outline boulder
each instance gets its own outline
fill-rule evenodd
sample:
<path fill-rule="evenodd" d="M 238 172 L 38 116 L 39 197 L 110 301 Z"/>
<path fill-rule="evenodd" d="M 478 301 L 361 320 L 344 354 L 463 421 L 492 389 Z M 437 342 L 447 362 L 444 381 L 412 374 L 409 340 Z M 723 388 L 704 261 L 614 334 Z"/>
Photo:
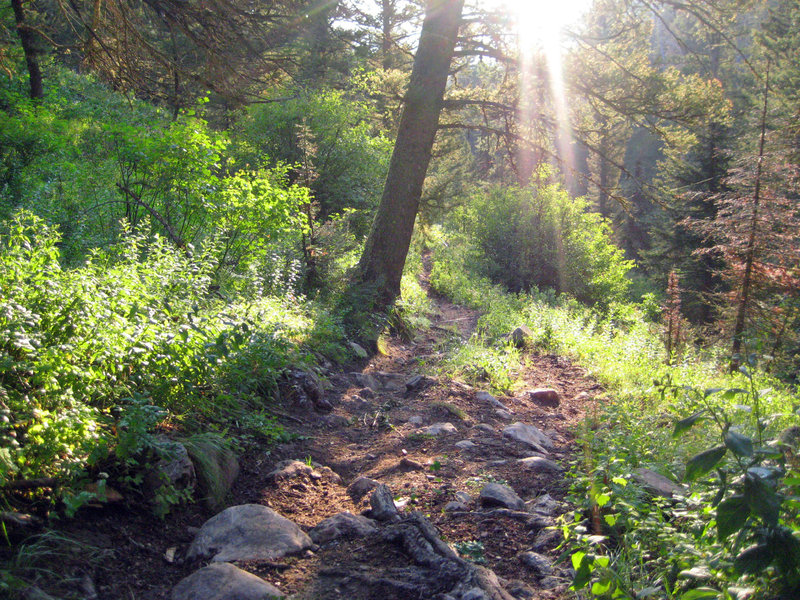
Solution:
<path fill-rule="evenodd" d="M 561 396 L 557 391 L 551 388 L 539 388 L 528 391 L 526 394 L 529 399 L 537 405 L 552 408 L 557 408 L 561 402 Z"/>
<path fill-rule="evenodd" d="M 524 502 L 516 493 L 513 489 L 506 485 L 495 483 L 487 483 L 480 492 L 480 501 L 485 506 L 501 506 L 513 510 L 524 511 L 526 507 Z"/>
<path fill-rule="evenodd" d="M 156 438 L 156 450 L 160 458 L 155 464 L 145 475 L 143 481 L 143 490 L 146 497 L 153 500 L 158 496 L 163 486 L 171 486 L 177 490 L 194 490 L 196 483 L 196 476 L 194 466 L 184 445 L 159 434 Z"/>
<path fill-rule="evenodd" d="M 180 581 L 173 589 L 170 596 L 170 600 L 266 600 L 272 598 L 282 598 L 283 594 L 275 587 L 258 577 L 240 569 L 229 563 L 222 563 L 212 564 L 199 570 Z"/>
<path fill-rule="evenodd" d="M 239 464 L 235 454 L 228 448 L 221 445 L 211 438 L 199 437 L 185 441 L 185 446 L 195 468 L 200 496 L 206 507 L 212 510 L 219 510 L 224 504 L 225 497 L 232 487 L 239 473 Z"/>
<path fill-rule="evenodd" d="M 328 411 L 333 408 L 329 401 L 324 397 L 325 388 L 318 376 L 310 370 L 304 370 L 296 368 L 290 368 L 284 374 L 289 390 L 288 396 L 296 403 L 302 406 L 312 405 L 316 410 L 323 411 Z"/>
<path fill-rule="evenodd" d="M 536 451 L 547 455 L 547 449 L 552 449 L 554 445 L 551 439 L 535 426 L 527 425 L 519 421 L 508 426 L 503 429 L 503 435 L 509 438 L 527 445 Z"/>
<path fill-rule="evenodd" d="M 228 508 L 210 519 L 200 528 L 187 553 L 187 559 L 211 558 L 212 562 L 224 562 L 242 560 L 272 560 L 307 549 L 313 544 L 312 540 L 294 523 L 271 509 L 257 504 L 247 504 Z"/>
<path fill-rule="evenodd" d="M 377 531 L 377 524 L 372 520 L 360 515 L 354 515 L 348 512 L 342 512 L 326 519 L 321 522 L 308 533 L 315 544 L 324 544 L 339 538 L 352 538 L 365 537 Z"/>

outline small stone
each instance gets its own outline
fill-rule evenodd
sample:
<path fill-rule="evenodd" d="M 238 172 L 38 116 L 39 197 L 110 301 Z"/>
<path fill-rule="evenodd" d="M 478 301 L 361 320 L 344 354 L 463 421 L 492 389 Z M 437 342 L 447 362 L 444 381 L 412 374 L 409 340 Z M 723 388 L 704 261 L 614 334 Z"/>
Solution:
<path fill-rule="evenodd" d="M 592 400 L 592 396 L 587 392 L 581 392 L 574 397 L 573 400 L 577 402 L 581 402 L 583 403 L 588 402 Z"/>
<path fill-rule="evenodd" d="M 348 342 L 348 345 L 355 355 L 360 358 L 367 358 L 368 354 L 366 350 L 360 345 L 355 342 L 350 341 L 352 342 Z"/>
<path fill-rule="evenodd" d="M 229 563 L 215 563 L 193 573 L 179 582 L 173 589 L 170 596 L 170 600 L 264 600 L 283 597 L 281 591 L 260 578 L 244 571 Z"/>
<path fill-rule="evenodd" d="M 547 450 L 554 447 L 552 440 L 536 427 L 519 422 L 516 422 L 503 429 L 503 435 L 509 438 L 527 445 L 534 450 L 543 454 L 548 454 Z"/>
<path fill-rule="evenodd" d="M 559 503 L 548 494 L 537 497 L 532 503 L 532 509 L 538 513 L 547 516 L 551 516 L 557 512 L 559 508 Z"/>
<path fill-rule="evenodd" d="M 322 521 L 315 527 L 308 532 L 315 544 L 322 544 L 327 543 L 339 538 L 351 538 L 366 537 L 377 530 L 377 526 L 374 521 L 363 516 L 358 515 L 354 515 L 348 512 L 343 512 L 337 514 Z"/>
<path fill-rule="evenodd" d="M 457 433 L 457 429 L 452 423 L 446 422 L 440 422 L 429 426 L 422 430 L 422 434 L 435 436 L 443 434 L 452 434 Z"/>
<path fill-rule="evenodd" d="M 476 400 L 487 403 L 494 407 L 509 411 L 508 407 L 503 403 L 495 398 L 492 394 L 484 391 L 476 393 Z"/>
<path fill-rule="evenodd" d="M 536 472 L 550 472 L 557 473 L 563 470 L 558 464 L 551 460 L 536 456 L 532 456 L 530 457 L 524 458 L 517 461 L 523 468 Z"/>
<path fill-rule="evenodd" d="M 421 426 L 424 422 L 423 416 L 415 415 L 410 417 L 409 418 L 407 422 L 412 425 L 417 426 Z"/>
<path fill-rule="evenodd" d="M 494 414 L 500 419 L 508 421 L 512 420 L 513 418 L 512 414 L 508 411 L 503 409 L 495 409 Z"/>
<path fill-rule="evenodd" d="M 505 587 L 508 592 L 518 600 L 531 600 L 535 594 L 534 590 L 528 586 L 525 582 L 518 580 L 511 580 Z"/>
<path fill-rule="evenodd" d="M 520 554 L 519 557 L 520 561 L 526 566 L 538 577 L 544 577 L 552 574 L 553 570 L 551 561 L 543 555 L 529 551 Z"/>
<path fill-rule="evenodd" d="M 412 392 L 421 390 L 433 384 L 434 380 L 429 377 L 421 375 L 414 375 L 405 382 L 406 390 Z"/>
<path fill-rule="evenodd" d="M 347 493 L 356 504 L 368 493 L 380 485 L 378 481 L 363 476 L 359 476 L 347 487 Z"/>
<path fill-rule="evenodd" d="M 495 430 L 493 426 L 489 424 L 485 423 L 478 423 L 472 428 L 482 431 L 486 433 L 493 434 L 495 433 Z"/>
<path fill-rule="evenodd" d="M 531 547 L 534 552 L 542 552 L 550 550 L 554 548 L 560 544 L 563 538 L 561 532 L 556 529 L 542 529 L 537 534 Z"/>
<path fill-rule="evenodd" d="M 686 495 L 686 488 L 657 473 L 649 469 L 643 468 L 638 468 L 634 470 L 634 479 L 648 491 L 655 495 L 667 498 L 671 498 L 676 495 Z"/>
<path fill-rule="evenodd" d="M 370 516 L 374 519 L 381 521 L 396 520 L 399 516 L 391 491 L 385 484 L 380 484 L 374 490 L 370 498 L 370 503 L 371 507 Z"/>
<path fill-rule="evenodd" d="M 193 490 L 196 483 L 196 477 L 194 466 L 184 445 L 159 434 L 156 438 L 156 449 L 160 459 L 151 470 L 146 473 L 143 484 L 145 496 L 154 500 L 163 486 L 171 486 L 177 490 Z"/>
<path fill-rule="evenodd" d="M 461 600 L 491 600 L 481 588 L 475 587 L 469 590 L 461 596 Z"/>
<path fill-rule="evenodd" d="M 477 444 L 469 440 L 461 440 L 454 445 L 461 450 L 468 450 L 476 448 Z"/>
<path fill-rule="evenodd" d="M 539 581 L 539 585 L 542 589 L 549 590 L 562 586 L 564 582 L 560 579 L 556 577 L 552 576 L 548 576 L 543 578 Z"/>
<path fill-rule="evenodd" d="M 473 501 L 472 497 L 468 493 L 461 491 L 457 491 L 454 495 L 457 500 L 462 503 L 468 505 L 472 503 Z"/>
<path fill-rule="evenodd" d="M 458 501 L 450 501 L 445 505 L 444 510 L 446 512 L 465 511 L 469 508 L 464 504 Z"/>
<path fill-rule="evenodd" d="M 527 395 L 531 401 L 538 405 L 553 408 L 555 408 L 559 406 L 561 402 L 560 394 L 555 390 L 551 388 L 539 388 L 527 392 Z"/>
<path fill-rule="evenodd" d="M 486 506 L 502 506 L 514 510 L 524 511 L 526 507 L 524 502 L 516 493 L 513 489 L 506 485 L 495 483 L 487 483 L 480 492 L 480 499 L 482 504 Z"/>
<path fill-rule="evenodd" d="M 357 392 L 358 397 L 359 397 L 363 400 L 373 400 L 376 396 L 372 389 L 365 387 Z"/>

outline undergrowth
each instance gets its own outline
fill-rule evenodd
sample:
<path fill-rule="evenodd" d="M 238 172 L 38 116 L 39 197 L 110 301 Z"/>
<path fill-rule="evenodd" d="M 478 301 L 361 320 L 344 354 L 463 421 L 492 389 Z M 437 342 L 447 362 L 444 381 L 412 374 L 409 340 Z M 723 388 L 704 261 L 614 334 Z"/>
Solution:
<path fill-rule="evenodd" d="M 435 232 L 430 241 L 437 246 L 431 281 L 434 290 L 482 312 L 475 335 L 465 342 L 458 341 L 441 367 L 449 374 L 489 382 L 495 389 L 513 392 L 515 371 L 525 358 L 506 341 L 509 333 L 524 324 L 533 332 L 527 346 L 533 351 L 572 356 L 604 385 L 606 392 L 597 399 L 578 435 L 581 450 L 570 471 L 574 511 L 562 518 L 563 560 L 574 569 L 573 589 L 582 597 L 744 600 L 750 598 L 797 597 L 800 569 L 800 488 L 797 417 L 800 401 L 795 391 L 757 367 L 758 357 L 752 354 L 739 372 L 729 373 L 724 355 L 712 348 L 686 349 L 669 362 L 658 323 L 645 318 L 653 313 L 650 298 L 639 304 L 612 302 L 599 311 L 551 291 L 510 294 L 481 275 L 480 256 L 468 243 L 442 243 L 444 234 Z M 666 477 L 676 486 L 672 499 L 655 496 L 641 484 L 643 468 Z"/>

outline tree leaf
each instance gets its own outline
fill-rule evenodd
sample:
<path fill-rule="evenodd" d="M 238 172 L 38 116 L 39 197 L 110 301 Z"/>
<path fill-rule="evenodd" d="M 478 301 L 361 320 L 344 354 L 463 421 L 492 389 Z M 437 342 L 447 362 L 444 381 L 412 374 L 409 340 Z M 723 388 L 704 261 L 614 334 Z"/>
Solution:
<path fill-rule="evenodd" d="M 717 465 L 724 456 L 727 450 L 725 446 L 718 446 L 694 456 L 687 463 L 684 479 L 688 481 L 694 481 L 699 477 L 707 473 Z"/>
<path fill-rule="evenodd" d="M 724 440 L 725 446 L 738 456 L 751 457 L 754 452 L 753 443 L 750 438 L 729 429 L 724 436 Z"/>
<path fill-rule="evenodd" d="M 752 546 L 743 551 L 734 561 L 734 568 L 741 573 L 760 574 L 769 566 L 773 558 L 773 553 L 767 544 L 761 544 L 760 545 Z"/>
<path fill-rule="evenodd" d="M 708 398 L 710 396 L 719 392 L 724 391 L 724 388 L 709 388 L 705 390 L 704 391 L 704 398 Z"/>
<path fill-rule="evenodd" d="M 744 497 L 751 511 L 759 516 L 769 525 L 777 525 L 779 514 L 782 498 L 760 477 L 754 473 L 749 471 L 745 476 Z"/>
<path fill-rule="evenodd" d="M 723 541 L 729 536 L 742 528 L 745 524 L 750 514 L 750 509 L 743 495 L 735 495 L 721 502 L 717 508 L 717 536 L 719 541 Z"/>
<path fill-rule="evenodd" d="M 706 411 L 705 410 L 701 410 L 688 417 L 681 420 L 675 423 L 674 430 L 672 435 L 674 439 L 686 431 L 687 431 L 703 418 Z"/>

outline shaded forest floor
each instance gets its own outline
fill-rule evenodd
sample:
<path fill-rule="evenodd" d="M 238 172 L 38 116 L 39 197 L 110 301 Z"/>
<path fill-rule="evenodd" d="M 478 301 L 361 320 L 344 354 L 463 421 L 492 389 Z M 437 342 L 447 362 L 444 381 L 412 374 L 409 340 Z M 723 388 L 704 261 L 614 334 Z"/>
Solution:
<path fill-rule="evenodd" d="M 546 457 L 565 467 L 580 454 L 573 434 L 601 387 L 568 359 L 552 355 L 526 354 L 520 378 L 522 392 L 489 400 L 479 389 L 434 373 L 445 353 L 474 331 L 479 314 L 436 297 L 432 327 L 412 342 L 389 337 L 382 353 L 346 371 L 328 372 L 325 398 L 334 408 L 320 413 L 305 404 L 285 402 L 282 423 L 293 440 L 268 449 L 252 449 L 240 458 L 241 471 L 226 504 L 265 504 L 307 531 L 325 519 L 345 510 L 357 515 L 370 507 L 369 492 L 361 497 L 349 486 L 360 476 L 388 485 L 402 513 L 419 510 L 437 527 L 443 539 L 467 558 L 492 569 L 515 598 L 564 599 L 570 578 L 563 563 L 550 571 L 526 564 L 523 554 L 532 550 L 555 562 L 560 534 L 550 527 L 567 508 L 562 502 L 570 484 L 559 471 L 526 468 L 519 460 L 536 454 L 531 447 L 503 435 L 503 429 L 515 421 L 536 426 L 554 442 Z M 60 566 L 85 587 L 86 598 L 166 600 L 175 584 L 201 566 L 179 560 L 200 526 L 214 514 L 195 504 L 172 512 L 163 522 L 146 509 L 117 506 L 83 509 L 76 519 L 61 526 L 62 532 L 80 541 L 102 558 L 90 567 L 78 560 Z M 392 589 L 391 574 L 414 561 L 401 548 L 376 535 L 322 544 L 303 554 L 268 562 L 237 563 L 241 567 L 260 576 L 292 598 L 410 598 L 402 589 Z M 487 482 L 508 485 L 527 503 L 523 511 L 484 506 L 478 495 Z M 292 458 L 314 468 L 282 480 L 270 476 L 278 463 Z M 537 388 L 552 388 L 561 395 L 558 406 L 541 405 L 527 391 Z M 431 434 L 426 427 L 447 422 L 454 426 L 450 433 Z"/>

